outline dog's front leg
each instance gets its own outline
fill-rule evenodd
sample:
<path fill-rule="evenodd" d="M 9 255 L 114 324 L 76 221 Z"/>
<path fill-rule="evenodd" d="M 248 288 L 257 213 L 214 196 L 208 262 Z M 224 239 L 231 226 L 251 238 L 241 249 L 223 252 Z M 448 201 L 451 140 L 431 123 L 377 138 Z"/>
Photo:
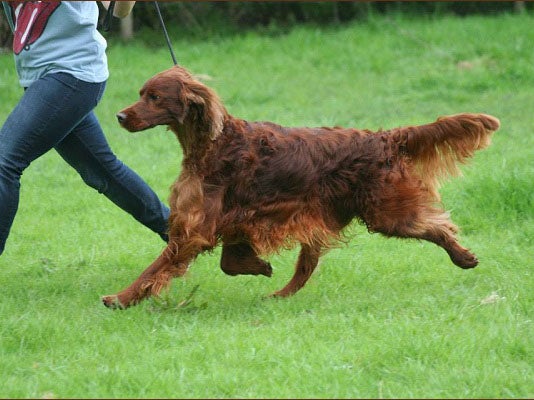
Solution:
<path fill-rule="evenodd" d="M 213 248 L 216 244 L 216 240 L 213 234 L 200 231 L 196 231 L 180 236 L 175 236 L 171 233 L 169 244 L 155 261 L 128 287 L 117 294 L 102 297 L 103 304 L 111 308 L 126 308 L 136 304 L 150 296 L 157 295 L 170 284 L 172 278 L 183 276 L 187 271 L 189 264 L 203 251 Z"/>
<path fill-rule="evenodd" d="M 158 258 L 129 286 L 125 289 L 114 295 L 103 296 L 102 299 L 104 305 L 110 308 L 119 308 L 123 309 L 136 304 L 143 300 L 143 299 L 152 295 L 158 295 L 163 288 L 167 287 L 173 277 L 182 276 L 187 270 L 187 264 L 180 264 L 176 265 L 173 261 L 173 253 L 168 245 Z"/>
<path fill-rule="evenodd" d="M 242 243 L 230 244 L 224 243 L 223 245 L 220 265 L 222 270 L 227 274 L 233 276 L 241 274 L 248 275 L 263 275 L 271 278 L 273 272 L 272 267 L 269 263 L 259 258 L 253 248 L 247 243 Z"/>

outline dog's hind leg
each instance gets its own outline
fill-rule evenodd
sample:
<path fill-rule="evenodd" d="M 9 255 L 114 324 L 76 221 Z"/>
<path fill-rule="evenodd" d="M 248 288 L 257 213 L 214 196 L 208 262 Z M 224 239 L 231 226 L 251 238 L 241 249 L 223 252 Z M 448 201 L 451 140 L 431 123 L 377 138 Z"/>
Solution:
<path fill-rule="evenodd" d="M 474 268 L 478 265 L 478 261 L 475 255 L 467 249 L 460 245 L 457 236 L 458 228 L 450 221 L 448 213 L 431 207 L 427 207 L 422 210 L 412 219 L 393 220 L 389 215 L 382 215 L 382 224 L 375 224 L 368 226 L 370 231 L 380 232 L 387 236 L 421 239 L 432 242 L 446 250 L 452 262 L 456 265 L 464 269 Z"/>
<path fill-rule="evenodd" d="M 272 268 L 269 263 L 259 258 L 253 248 L 247 243 L 237 243 L 235 244 L 223 244 L 220 267 L 225 273 L 232 276 L 241 274 L 246 275 L 263 275 L 268 277 L 272 276 Z"/>
<path fill-rule="evenodd" d="M 478 266 L 478 260 L 475 255 L 466 248 L 460 245 L 456 235 L 458 230 L 456 226 L 450 221 L 446 212 L 440 215 L 436 215 L 429 217 L 415 229 L 413 233 L 414 237 L 432 242 L 446 250 L 452 262 L 463 269 L 469 269 Z"/>
<path fill-rule="evenodd" d="M 321 252 L 321 247 L 316 244 L 309 245 L 307 244 L 302 244 L 301 249 L 295 269 L 295 273 L 289 283 L 283 288 L 273 293 L 271 296 L 276 297 L 286 297 L 292 295 L 304 286 L 315 269 L 318 263 Z"/>

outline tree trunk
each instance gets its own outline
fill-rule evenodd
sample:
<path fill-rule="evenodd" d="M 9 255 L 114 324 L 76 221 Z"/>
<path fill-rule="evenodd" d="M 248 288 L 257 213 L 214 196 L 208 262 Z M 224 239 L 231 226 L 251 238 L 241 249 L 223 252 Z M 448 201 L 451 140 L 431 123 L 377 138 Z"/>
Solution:
<path fill-rule="evenodd" d="M 514 1 L 514 11 L 517 13 L 523 13 L 525 10 L 525 1 Z"/>
<path fill-rule="evenodd" d="M 133 28 L 133 10 L 128 16 L 122 19 L 121 20 L 120 28 L 121 34 L 121 38 L 124 40 L 130 40 L 132 39 L 134 35 Z"/>

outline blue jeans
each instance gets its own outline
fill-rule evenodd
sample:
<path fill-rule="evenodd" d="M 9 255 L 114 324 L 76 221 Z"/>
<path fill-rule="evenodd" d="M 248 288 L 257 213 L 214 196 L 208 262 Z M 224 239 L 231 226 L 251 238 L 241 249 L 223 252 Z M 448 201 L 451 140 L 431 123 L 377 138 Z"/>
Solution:
<path fill-rule="evenodd" d="M 66 73 L 55 73 L 44 76 L 26 89 L 23 96 L 0 130 L 0 255 L 4 250 L 6 241 L 18 207 L 21 175 L 32 161 L 54 148 L 64 160 L 77 170 L 86 184 L 97 190 L 140 222 L 167 240 L 167 222 L 169 210 L 141 178 L 118 159 L 109 147 L 99 123 L 93 111 L 105 90 L 105 83 L 90 83 L 82 81 Z"/>

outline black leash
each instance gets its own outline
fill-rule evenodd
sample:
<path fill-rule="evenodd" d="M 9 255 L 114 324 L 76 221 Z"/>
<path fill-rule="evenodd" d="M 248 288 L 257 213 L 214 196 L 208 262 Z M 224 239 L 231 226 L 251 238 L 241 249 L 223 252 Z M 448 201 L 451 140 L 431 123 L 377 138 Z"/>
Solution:
<path fill-rule="evenodd" d="M 175 56 L 169 36 L 162 16 L 158 2 L 154 1 L 154 5 L 161 25 L 163 30 L 167 45 L 169 49 L 174 65 L 178 64 L 177 60 Z M 111 29 L 113 13 L 115 5 L 115 1 L 111 1 L 110 3 L 103 22 L 102 25 L 103 30 L 107 32 Z"/>
<path fill-rule="evenodd" d="M 104 20 L 102 24 L 102 29 L 106 32 L 107 32 L 111 29 L 112 19 L 114 9 L 115 5 L 115 1 L 111 1 L 108 7 Z"/>
<path fill-rule="evenodd" d="M 156 9 L 160 23 L 162 27 L 167 44 L 168 47 L 173 61 L 176 66 L 178 63 L 174 53 L 166 27 L 157 1 L 154 1 L 154 5 Z"/>

